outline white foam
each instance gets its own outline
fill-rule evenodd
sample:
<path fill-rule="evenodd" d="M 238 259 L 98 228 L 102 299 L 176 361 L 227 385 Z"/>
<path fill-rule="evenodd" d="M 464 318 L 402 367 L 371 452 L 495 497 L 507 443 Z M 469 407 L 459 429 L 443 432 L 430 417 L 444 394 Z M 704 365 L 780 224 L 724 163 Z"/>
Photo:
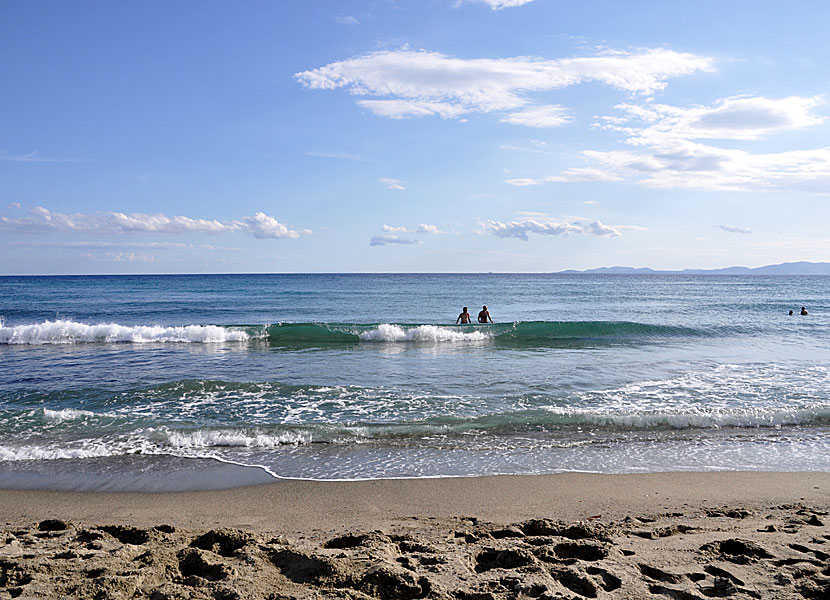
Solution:
<path fill-rule="evenodd" d="M 587 425 L 642 430 L 665 427 L 674 429 L 707 428 L 717 429 L 725 427 L 747 428 L 771 427 L 776 428 L 813 423 L 817 419 L 827 416 L 827 410 L 817 405 L 812 407 L 803 407 L 799 410 L 772 407 L 763 408 L 699 409 L 690 408 L 672 411 L 631 411 L 615 413 L 586 409 L 554 407 L 545 407 L 546 412 L 574 419 L 576 423 L 583 422 Z"/>
<path fill-rule="evenodd" d="M 199 430 L 188 433 L 172 432 L 167 433 L 167 445 L 179 450 L 222 447 L 274 448 L 285 445 L 294 445 L 312 442 L 310 434 L 292 433 L 285 433 L 277 435 L 270 435 L 258 433 L 251 434 L 236 430 Z"/>
<path fill-rule="evenodd" d="M 465 332 L 429 325 L 422 325 L 410 328 L 392 324 L 380 324 L 377 328 L 361 333 L 359 337 L 362 341 L 383 342 L 408 342 L 431 343 L 462 342 L 480 342 L 490 339 L 489 335 L 480 331 L 473 331 Z"/>
<path fill-rule="evenodd" d="M 120 441 L 97 439 L 82 439 L 64 443 L 56 442 L 39 445 L 30 444 L 17 446 L 13 445 L 0 445 L 0 461 L 46 460 L 95 458 L 106 457 L 137 453 L 148 454 L 158 453 L 150 442 L 144 438 L 135 436 Z"/>
<path fill-rule="evenodd" d="M 32 460 L 86 459 L 119 456 L 131 454 L 156 455 L 172 454 L 176 456 L 217 458 L 221 448 L 234 448 L 271 449 L 288 445 L 298 445 L 312 442 L 311 435 L 304 433 L 286 433 L 275 435 L 228 430 L 199 430 L 186 433 L 151 429 L 120 439 L 87 439 L 39 444 L 0 445 L 0 462 L 10 462 Z M 57 413 L 65 411 L 49 411 Z"/>
<path fill-rule="evenodd" d="M 43 409 L 44 416 L 47 421 L 54 421 L 58 422 L 98 416 L 94 413 L 90 411 L 75 409 L 61 409 L 59 410 Z"/>
<path fill-rule="evenodd" d="M 92 325 L 68 320 L 55 320 L 36 324 L 22 325 L 11 327 L 0 327 L 0 344 L 36 345 L 53 344 L 98 343 L 155 343 L 166 342 L 189 343 L 217 343 L 248 340 L 249 336 L 245 331 L 210 325 L 192 325 L 175 327 L 151 326 L 126 326 L 113 323 L 105 323 Z"/>
<path fill-rule="evenodd" d="M 94 458 L 114 455 L 112 450 L 104 446 L 76 448 L 62 448 L 39 446 L 28 446 L 12 447 L 0 446 L 0 461 L 45 460 L 50 460 L 72 458 Z"/>

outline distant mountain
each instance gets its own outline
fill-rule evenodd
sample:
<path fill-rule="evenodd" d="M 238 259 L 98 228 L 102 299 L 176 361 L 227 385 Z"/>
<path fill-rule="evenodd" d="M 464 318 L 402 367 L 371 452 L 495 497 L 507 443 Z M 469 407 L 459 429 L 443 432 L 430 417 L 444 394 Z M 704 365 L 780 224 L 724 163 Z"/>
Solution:
<path fill-rule="evenodd" d="M 753 268 L 738 266 L 716 269 L 687 269 L 675 271 L 665 270 L 656 270 L 649 268 L 639 268 L 616 266 L 591 269 L 582 271 L 574 270 L 559 271 L 563 274 L 577 274 L 581 273 L 590 274 L 699 274 L 730 275 L 830 275 L 830 263 L 826 262 L 817 263 L 802 261 L 777 264 Z"/>

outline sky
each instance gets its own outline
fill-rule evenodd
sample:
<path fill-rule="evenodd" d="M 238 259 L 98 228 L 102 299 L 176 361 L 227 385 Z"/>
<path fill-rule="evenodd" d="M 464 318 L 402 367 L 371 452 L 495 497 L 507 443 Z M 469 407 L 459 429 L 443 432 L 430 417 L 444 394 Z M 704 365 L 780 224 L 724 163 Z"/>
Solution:
<path fill-rule="evenodd" d="M 110 2 L 7 0 L 0 10 L 0 274 L 387 272 L 545 272 L 619 265 L 660 269 L 709 268 L 830 260 L 830 46 L 827 42 L 830 2 L 547 0 L 130 1 Z"/>

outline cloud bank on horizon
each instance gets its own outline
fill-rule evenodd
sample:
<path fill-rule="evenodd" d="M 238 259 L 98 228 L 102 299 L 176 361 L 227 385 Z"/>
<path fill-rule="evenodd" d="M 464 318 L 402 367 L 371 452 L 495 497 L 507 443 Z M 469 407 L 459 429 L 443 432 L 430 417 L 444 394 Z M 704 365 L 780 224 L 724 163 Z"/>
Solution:
<path fill-rule="evenodd" d="M 165 234 L 198 233 L 217 234 L 243 232 L 259 239 L 299 238 L 301 234 L 310 235 L 312 230 L 305 229 L 300 231 L 292 230 L 272 217 L 262 212 L 238 220 L 226 221 L 159 214 L 153 214 L 110 212 L 98 215 L 77 213 L 71 214 L 53 212 L 43 207 L 34 207 L 28 217 L 14 218 L 0 216 L 0 231 L 33 234 L 46 234 L 56 232 L 74 232 L 104 234 L 146 233 Z"/>
<path fill-rule="evenodd" d="M 621 6 L 613 2 L 565 4 L 551 0 L 443 0 L 436 2 L 352 3 L 348 8 L 317 5 L 204 8 L 198 30 L 186 10 L 177 6 L 111 6 L 97 12 L 83 0 L 75 10 L 57 6 L 47 20 L 44 7 L 0 8 L 0 49 L 21 59 L 15 69 L 0 65 L 9 93 L 0 99 L 0 177 L 4 183 L 0 236 L 7 272 L 103 269 L 102 263 L 146 263 L 161 271 L 438 271 L 461 264 L 480 271 L 584 269 L 623 262 L 669 269 L 827 259 L 828 238 L 822 226 L 830 217 L 830 124 L 827 101 L 830 57 L 822 25 L 830 16 L 830 4 L 798 9 L 741 0 L 724 5 L 704 0 L 679 11 L 675 5 Z M 77 253 L 56 268 L 50 246 Z M 233 245 L 197 243 L 204 236 L 233 236 Z M 776 31 L 775 43 L 758 39 L 757 31 Z M 141 37 L 125 24 L 145 22 Z"/>

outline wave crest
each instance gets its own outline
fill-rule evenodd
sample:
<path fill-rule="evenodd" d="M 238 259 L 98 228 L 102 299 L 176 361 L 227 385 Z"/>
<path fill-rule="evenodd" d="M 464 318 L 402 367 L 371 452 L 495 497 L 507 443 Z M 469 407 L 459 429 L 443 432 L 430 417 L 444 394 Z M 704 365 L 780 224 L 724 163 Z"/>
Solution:
<path fill-rule="evenodd" d="M 409 328 L 392 324 L 380 324 L 374 329 L 360 333 L 359 337 L 361 341 L 384 342 L 417 342 L 421 343 L 483 341 L 491 339 L 492 334 L 482 331 L 458 331 L 454 329 L 432 325 L 420 325 Z"/>
<path fill-rule="evenodd" d="M 244 330 L 213 325 L 192 325 L 173 327 L 155 326 L 127 326 L 114 323 L 105 323 L 92 325 L 68 320 L 56 320 L 35 324 L 19 325 L 12 327 L 0 327 L 0 344 L 19 345 L 69 344 L 86 343 L 153 343 L 166 342 L 189 343 L 217 343 L 249 340 L 249 336 Z"/>
<path fill-rule="evenodd" d="M 271 448 L 287 445 L 293 445 L 311 443 L 312 439 L 310 433 L 304 433 L 284 432 L 271 434 L 234 429 L 220 430 L 199 430 L 184 432 L 170 431 L 167 435 L 167 445 L 177 450 L 184 450 L 220 447 Z"/>

